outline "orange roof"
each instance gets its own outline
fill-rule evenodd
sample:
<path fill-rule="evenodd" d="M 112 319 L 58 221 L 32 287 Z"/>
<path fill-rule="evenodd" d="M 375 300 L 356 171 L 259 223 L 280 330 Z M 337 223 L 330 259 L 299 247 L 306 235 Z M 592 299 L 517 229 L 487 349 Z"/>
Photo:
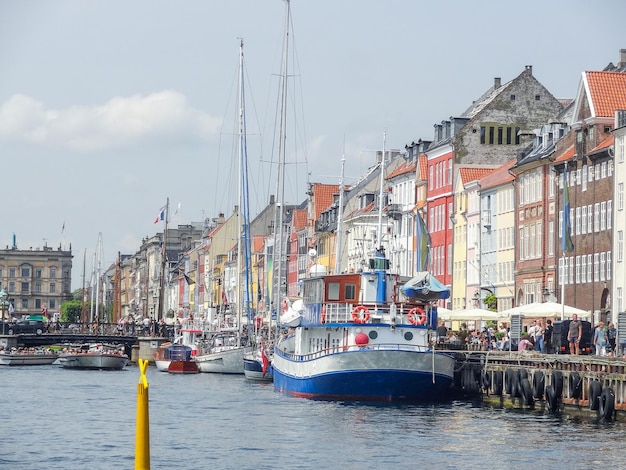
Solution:
<path fill-rule="evenodd" d="M 514 180 L 516 178 L 511 174 L 509 170 L 518 161 L 514 159 L 491 171 L 487 175 L 480 179 L 481 189 L 485 189 L 501 185 Z"/>
<path fill-rule="evenodd" d="M 588 153 L 591 153 L 596 152 L 612 146 L 613 146 L 614 142 L 614 136 L 615 135 L 611 134 L 604 139 L 594 148 Z"/>
<path fill-rule="evenodd" d="M 339 192 L 339 185 L 315 183 L 312 184 L 312 188 L 314 203 L 314 210 L 313 219 L 316 220 L 320 217 L 321 213 L 329 207 L 333 201 L 333 196 Z"/>
<path fill-rule="evenodd" d="M 422 154 L 418 157 L 419 159 L 419 172 L 417 176 L 417 180 L 420 181 L 426 181 L 427 177 L 428 167 L 428 163 L 427 156 L 426 154 Z"/>
<path fill-rule="evenodd" d="M 254 253 L 258 253 L 263 252 L 264 248 L 265 236 L 263 235 L 257 235 L 253 237 L 253 251 Z"/>
<path fill-rule="evenodd" d="M 554 159 L 554 163 L 562 162 L 568 160 L 574 156 L 575 152 L 575 146 L 573 145 L 570 147 L 561 154 Z"/>
<path fill-rule="evenodd" d="M 464 184 L 469 182 L 478 180 L 484 177 L 495 170 L 494 168 L 476 167 L 461 167 L 459 170 L 461 181 Z"/>
<path fill-rule="evenodd" d="M 586 71 L 584 75 L 594 116 L 599 117 L 613 117 L 616 109 L 626 109 L 626 73 L 618 72 L 592 71 Z"/>
<path fill-rule="evenodd" d="M 300 231 L 306 227 L 308 211 L 305 209 L 300 209 L 298 210 L 294 210 L 293 215 L 293 219 L 292 223 L 293 231 Z"/>
<path fill-rule="evenodd" d="M 416 162 L 413 162 L 408 164 L 405 162 L 400 165 L 392 172 L 388 175 L 387 175 L 385 179 L 390 179 L 397 176 L 404 174 L 410 173 L 415 171 L 416 167 Z"/>

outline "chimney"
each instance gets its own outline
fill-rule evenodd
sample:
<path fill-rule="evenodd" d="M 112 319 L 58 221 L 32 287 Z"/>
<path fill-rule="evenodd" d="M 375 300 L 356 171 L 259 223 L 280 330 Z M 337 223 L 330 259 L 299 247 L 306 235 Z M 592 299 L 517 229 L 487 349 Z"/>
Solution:
<path fill-rule="evenodd" d="M 525 68 L 525 70 L 529 72 L 530 75 L 532 75 L 532 65 L 526 65 Z"/>
<path fill-rule="evenodd" d="M 494 80 L 494 90 L 496 90 L 500 88 L 501 86 L 501 78 L 499 77 L 495 77 Z"/>
<path fill-rule="evenodd" d="M 270 195 L 270 197 L 269 204 L 272 205 L 275 203 L 275 195 L 271 194 L 273 195 Z"/>
<path fill-rule="evenodd" d="M 626 49 L 620 49 L 619 54 L 620 52 L 620 57 L 618 65 L 618 68 L 623 68 L 621 67 L 626 66 Z"/>

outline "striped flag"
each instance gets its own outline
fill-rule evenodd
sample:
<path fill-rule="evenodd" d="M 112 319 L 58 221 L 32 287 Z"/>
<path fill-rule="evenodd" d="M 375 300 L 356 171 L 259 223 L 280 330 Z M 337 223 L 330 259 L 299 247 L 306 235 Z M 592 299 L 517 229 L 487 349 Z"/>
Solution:
<path fill-rule="evenodd" d="M 165 220 L 165 216 L 166 206 L 163 206 L 159 211 L 159 213 L 155 219 L 154 222 L 155 224 L 159 222 L 159 221 L 163 221 Z"/>
<path fill-rule="evenodd" d="M 431 238 L 423 218 L 419 212 L 416 215 L 416 269 L 418 272 L 427 271 L 430 260 L 430 254 Z"/>
<path fill-rule="evenodd" d="M 566 165 L 564 170 L 563 203 L 563 211 L 562 234 L 562 252 L 571 252 L 574 250 L 574 246 L 571 235 L 571 218 L 570 213 L 571 211 L 568 184 L 567 166 Z"/>

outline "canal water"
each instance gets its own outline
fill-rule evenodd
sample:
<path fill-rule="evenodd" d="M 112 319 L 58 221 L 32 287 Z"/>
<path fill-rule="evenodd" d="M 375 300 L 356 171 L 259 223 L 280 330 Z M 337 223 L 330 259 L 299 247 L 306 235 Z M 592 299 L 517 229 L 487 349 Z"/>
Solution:
<path fill-rule="evenodd" d="M 272 386 L 248 382 L 243 376 L 225 376 L 209 374 L 171 375 L 148 368 L 151 457 L 151 469 L 370 469 L 379 468 L 412 469 L 424 466 L 443 469 L 504 468 L 626 468 L 626 455 L 621 448 L 626 429 L 625 423 L 602 423 L 589 418 L 548 415 L 538 411 L 507 410 L 460 401 L 442 405 L 373 405 L 296 399 L 275 392 Z M 0 367 L 1 405 L 0 469 L 133 469 L 134 462 L 138 367 L 130 366 L 124 371 L 72 371 L 53 366 Z"/>

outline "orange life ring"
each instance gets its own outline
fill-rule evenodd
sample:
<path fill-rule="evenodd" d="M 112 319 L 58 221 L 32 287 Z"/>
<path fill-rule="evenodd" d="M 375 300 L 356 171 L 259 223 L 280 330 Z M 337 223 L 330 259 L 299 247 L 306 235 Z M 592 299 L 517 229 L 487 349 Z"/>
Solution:
<path fill-rule="evenodd" d="M 326 311 L 326 307 L 327 306 L 323 305 L 321 311 L 321 322 L 324 323 L 325 323 Z"/>
<path fill-rule="evenodd" d="M 355 307 L 354 308 L 352 312 L 352 320 L 357 323 L 365 323 L 370 319 L 370 315 L 369 310 L 364 306 L 360 305 Z"/>
<path fill-rule="evenodd" d="M 408 315 L 408 319 L 410 323 L 414 325 L 421 326 L 426 323 L 426 313 L 421 308 L 415 307 L 409 311 Z"/>

